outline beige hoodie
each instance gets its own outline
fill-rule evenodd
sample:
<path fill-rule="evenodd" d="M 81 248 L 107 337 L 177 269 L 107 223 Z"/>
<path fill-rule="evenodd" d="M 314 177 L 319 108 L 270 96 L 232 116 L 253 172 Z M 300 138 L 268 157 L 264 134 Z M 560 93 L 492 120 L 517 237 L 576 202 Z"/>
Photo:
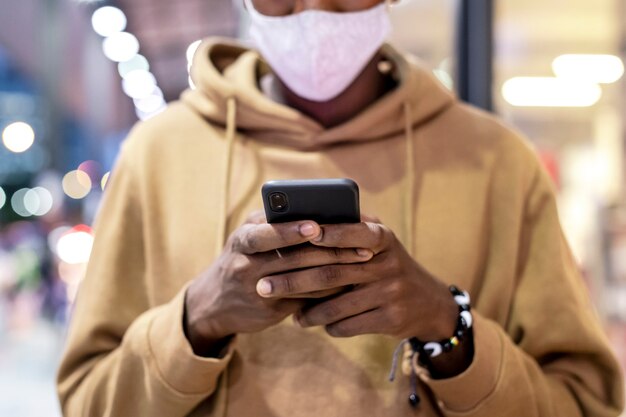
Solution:
<path fill-rule="evenodd" d="M 298 417 L 401 416 L 532 417 L 619 416 L 623 401 L 620 371 L 595 315 L 559 225 L 553 191 L 532 150 L 519 137 L 490 116 L 457 102 L 425 69 L 387 46 L 382 51 L 394 64 L 400 86 L 345 124 L 328 130 L 297 111 L 269 100 L 258 90 L 258 78 L 268 71 L 255 52 L 224 41 L 208 40 L 198 49 L 191 74 L 198 90 L 187 91 L 161 115 L 137 126 L 126 142 L 107 190 L 96 226 L 96 240 L 86 278 L 77 298 L 66 352 L 59 372 L 58 387 L 65 416 L 221 416 Z M 415 409 L 408 404 L 409 378 L 402 375 L 392 384 L 387 378 L 397 340 L 376 334 L 336 340 L 320 329 L 301 329 L 289 320 L 259 333 L 237 335 L 223 360 L 195 357 L 181 329 L 186 284 L 209 266 L 221 249 L 225 235 L 237 227 L 251 210 L 261 208 L 260 184 L 274 178 L 350 177 L 360 184 L 362 212 L 377 216 L 397 233 L 416 259 L 440 279 L 470 291 L 474 307 L 475 358 L 469 369 L 457 377 L 435 381 L 422 374 L 417 386 L 423 402 Z"/>

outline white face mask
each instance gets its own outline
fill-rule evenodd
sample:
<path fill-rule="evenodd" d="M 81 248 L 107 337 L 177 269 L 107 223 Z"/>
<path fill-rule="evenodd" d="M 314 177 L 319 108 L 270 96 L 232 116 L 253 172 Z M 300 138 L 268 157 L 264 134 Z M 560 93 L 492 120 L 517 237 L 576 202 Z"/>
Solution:
<path fill-rule="evenodd" d="M 251 0 L 244 0 L 251 18 L 250 34 L 260 52 L 281 80 L 297 95 L 309 100 L 321 102 L 330 100 L 340 94 L 354 81 L 384 42 L 391 28 L 387 7 L 384 3 L 366 10 L 354 12 L 332 12 L 316 10 L 308 10 L 288 16 L 265 16 L 255 10 Z"/>

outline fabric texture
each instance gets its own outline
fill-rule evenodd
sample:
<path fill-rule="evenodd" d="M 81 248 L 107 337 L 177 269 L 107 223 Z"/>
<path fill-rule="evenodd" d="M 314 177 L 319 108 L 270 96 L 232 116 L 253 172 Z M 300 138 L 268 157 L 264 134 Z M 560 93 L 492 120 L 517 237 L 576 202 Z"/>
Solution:
<path fill-rule="evenodd" d="M 86 278 L 78 293 L 67 346 L 57 380 L 64 416 L 236 416 L 283 417 L 418 416 L 618 417 L 623 405 L 623 386 L 620 372 L 559 225 L 554 191 L 535 154 L 519 135 L 487 114 L 460 103 L 415 61 L 386 46 L 381 51 L 392 63 L 399 86 L 346 123 L 328 130 L 298 111 L 266 98 L 258 88 L 258 80 L 270 71 L 257 53 L 225 40 L 211 39 L 200 45 L 191 71 L 197 89 L 187 91 L 161 115 L 135 126 L 126 142 L 106 191 L 96 226 L 96 239 Z M 398 339 L 370 334 L 346 339 L 332 338 L 319 328 L 303 330 L 289 320 L 258 333 L 236 335 L 221 360 L 195 357 L 181 327 L 186 284 L 209 266 L 221 249 L 224 237 L 242 223 L 251 210 L 261 208 L 260 185 L 268 179 L 350 177 L 360 185 L 362 212 L 377 216 L 407 243 L 417 261 L 444 282 L 469 291 L 473 300 L 475 356 L 470 368 L 456 377 L 437 381 L 421 374 L 417 390 L 423 401 L 415 410 L 408 404 L 409 378 L 399 376 L 393 384 L 386 379 Z"/>

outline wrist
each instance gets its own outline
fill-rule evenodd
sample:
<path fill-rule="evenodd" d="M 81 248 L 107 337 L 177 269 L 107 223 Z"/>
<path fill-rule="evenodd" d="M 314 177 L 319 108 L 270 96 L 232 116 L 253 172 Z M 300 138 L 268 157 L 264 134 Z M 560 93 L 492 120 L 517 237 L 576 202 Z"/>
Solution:
<path fill-rule="evenodd" d="M 456 323 L 450 328 L 440 327 L 446 336 L 435 339 L 425 339 L 430 341 L 426 342 L 416 338 L 409 339 L 413 349 L 418 355 L 419 363 L 428 369 L 433 379 L 449 378 L 461 374 L 472 364 L 474 353 L 474 346 L 472 326 L 473 322 L 471 311 L 469 294 L 451 286 L 449 289 L 452 296 L 448 298 L 453 301 L 454 311 L 453 319 L 448 318 L 448 323 Z"/>
<path fill-rule="evenodd" d="M 210 321 L 197 314 L 192 302 L 193 296 L 192 286 L 190 286 L 185 295 L 185 299 L 183 319 L 183 330 L 186 337 L 190 344 L 193 351 L 197 356 L 218 358 L 223 356 L 223 351 L 226 346 L 234 334 L 217 331 Z"/>

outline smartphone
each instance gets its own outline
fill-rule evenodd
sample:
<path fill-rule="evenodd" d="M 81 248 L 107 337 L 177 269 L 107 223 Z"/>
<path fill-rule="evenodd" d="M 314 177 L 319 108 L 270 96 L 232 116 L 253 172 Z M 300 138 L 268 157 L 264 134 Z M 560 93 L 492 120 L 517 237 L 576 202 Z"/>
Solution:
<path fill-rule="evenodd" d="M 268 223 L 277 223 L 304 220 L 312 220 L 320 224 L 360 223 L 359 192 L 358 186 L 355 181 L 348 179 L 305 179 L 303 180 L 291 180 L 269 181 L 262 186 L 262 194 L 265 212 Z"/>

